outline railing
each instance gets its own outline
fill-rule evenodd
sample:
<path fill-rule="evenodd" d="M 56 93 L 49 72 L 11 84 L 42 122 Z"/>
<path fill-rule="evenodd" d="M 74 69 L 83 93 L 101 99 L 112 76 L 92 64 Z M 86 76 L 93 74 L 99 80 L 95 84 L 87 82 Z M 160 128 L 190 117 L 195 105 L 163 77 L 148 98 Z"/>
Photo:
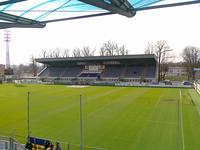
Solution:
<path fill-rule="evenodd" d="M 27 149 L 23 146 L 25 145 L 20 144 L 15 138 L 4 136 L 0 136 L 0 150 L 25 150 Z"/>
<path fill-rule="evenodd" d="M 200 94 L 200 81 L 196 81 L 194 84 L 194 87 L 199 94 Z"/>
<path fill-rule="evenodd" d="M 106 150 L 108 149 L 98 147 L 96 146 L 89 146 L 76 144 L 72 144 L 68 142 L 64 141 L 50 139 L 34 137 L 30 137 L 29 139 L 29 143 L 31 146 L 30 145 L 29 149 L 36 150 L 43 150 L 48 147 L 51 147 L 51 145 L 53 149 L 70 150 Z"/>
<path fill-rule="evenodd" d="M 15 138 L 4 136 L 0 136 L 0 150 L 27 150 L 24 145 L 19 143 Z M 61 149 L 64 150 L 107 150 L 107 149 L 96 147 L 92 147 L 83 145 L 82 148 L 80 145 L 76 144 L 70 144 L 66 142 L 59 142 L 60 144 Z M 33 143 L 32 149 L 39 150 L 44 149 L 44 146 L 34 145 Z M 58 143 L 52 140 L 51 141 L 53 145 L 54 143 L 55 145 L 54 149 L 55 147 L 56 149 L 56 145 L 55 143 Z"/>

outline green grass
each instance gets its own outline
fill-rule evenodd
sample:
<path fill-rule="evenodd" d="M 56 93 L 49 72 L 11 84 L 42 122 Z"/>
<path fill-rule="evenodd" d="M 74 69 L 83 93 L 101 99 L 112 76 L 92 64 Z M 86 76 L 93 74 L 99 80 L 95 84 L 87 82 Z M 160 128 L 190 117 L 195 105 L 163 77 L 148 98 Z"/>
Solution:
<path fill-rule="evenodd" d="M 112 150 L 200 150 L 200 144 L 199 140 L 200 136 L 200 99 L 198 94 L 192 89 L 149 88 L 119 87 L 98 87 L 74 88 L 58 85 L 33 85 L 17 86 L 10 84 L 5 85 L 0 85 L 0 134 L 13 134 L 22 141 L 27 134 L 27 91 L 31 92 L 30 97 L 30 113 L 31 135 L 34 136 L 63 141 L 75 144 L 80 144 L 79 99 L 81 94 L 83 98 L 83 111 L 84 145 L 100 147 Z M 180 91 L 182 96 L 180 101 Z M 178 106 L 178 102 L 182 102 Z"/>

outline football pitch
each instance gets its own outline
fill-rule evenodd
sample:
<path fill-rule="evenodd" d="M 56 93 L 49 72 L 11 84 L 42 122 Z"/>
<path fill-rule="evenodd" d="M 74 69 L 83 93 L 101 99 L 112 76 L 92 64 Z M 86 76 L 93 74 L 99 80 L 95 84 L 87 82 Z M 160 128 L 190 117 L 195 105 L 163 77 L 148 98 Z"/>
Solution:
<path fill-rule="evenodd" d="M 194 89 L 162 88 L 147 88 L 125 87 L 107 87 L 101 86 L 99 87 L 93 86 L 81 88 L 69 87 L 62 85 L 24 85 L 2 84 L 0 87 L 0 134 L 11 134 L 24 143 L 27 135 L 27 93 L 30 92 L 30 128 L 31 136 L 46 138 L 73 144 L 80 145 L 80 95 L 82 95 L 83 129 L 83 144 L 88 146 L 104 148 L 108 150 L 200 150 L 200 97 Z"/>

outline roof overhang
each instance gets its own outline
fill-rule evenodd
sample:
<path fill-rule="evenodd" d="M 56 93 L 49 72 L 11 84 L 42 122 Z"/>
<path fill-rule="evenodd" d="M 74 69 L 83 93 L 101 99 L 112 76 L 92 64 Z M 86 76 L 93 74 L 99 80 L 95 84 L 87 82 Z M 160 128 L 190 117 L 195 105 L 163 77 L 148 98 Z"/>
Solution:
<path fill-rule="evenodd" d="M 96 61 L 100 62 L 105 61 L 120 61 L 125 60 L 123 61 L 138 60 L 143 60 L 148 59 L 146 60 L 151 60 L 156 63 L 157 61 L 156 56 L 153 54 L 140 54 L 136 55 L 127 55 L 111 56 L 97 56 L 81 57 L 74 57 L 58 58 L 39 58 L 35 59 L 36 61 L 37 62 L 45 64 L 53 64 L 66 63 L 64 64 L 75 62 L 91 62 Z"/>
<path fill-rule="evenodd" d="M 109 11 L 113 13 L 115 13 L 128 17 L 133 17 L 136 13 L 136 12 L 131 4 L 126 0 L 110 0 L 109 2 L 104 0 L 78 0 L 88 4 L 104 9 Z"/>
<path fill-rule="evenodd" d="M 122 15 L 130 18 L 135 16 L 136 12 L 146 10 L 162 8 L 179 6 L 195 4 L 199 4 L 200 0 L 181 0 L 173 1 L 169 3 L 162 3 L 168 0 L 165 0 L 124 0 L 2 0 L 0 3 L 0 29 L 17 27 L 20 28 L 44 28 L 47 23 L 62 21 L 78 19 L 116 14 Z M 55 17 L 49 17 L 53 15 Z M 71 15 L 76 14 L 78 15 Z"/>
<path fill-rule="evenodd" d="M 15 27 L 18 28 L 42 28 L 46 26 L 46 24 L 45 23 L 41 23 L 37 21 L 33 20 L 18 16 L 2 12 L 0 12 L 0 20 L 4 21 L 2 22 L 0 22 L 0 29 L 11 28 Z M 5 5 L 7 5 L 16 4 L 16 3 L 25 1 L 27 0 L 6 0 L 1 2 L 0 1 L 0 6 Z"/>
<path fill-rule="evenodd" d="M 2 20 L 5 22 L 0 22 L 0 29 L 9 28 L 15 27 L 26 28 L 42 28 L 46 26 L 46 23 L 39 22 L 34 20 L 29 19 L 18 16 L 13 15 L 1 12 L 0 13 L 0 20 Z"/>
<path fill-rule="evenodd" d="M 0 6 L 3 5 L 13 4 L 16 3 L 25 1 L 27 0 L 7 0 L 0 2 Z"/>

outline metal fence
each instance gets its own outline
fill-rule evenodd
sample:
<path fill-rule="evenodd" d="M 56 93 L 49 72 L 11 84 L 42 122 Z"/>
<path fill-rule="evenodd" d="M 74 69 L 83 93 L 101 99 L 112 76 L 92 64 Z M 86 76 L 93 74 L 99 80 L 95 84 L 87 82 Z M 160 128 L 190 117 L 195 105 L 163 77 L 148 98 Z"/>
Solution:
<path fill-rule="evenodd" d="M 200 94 L 200 81 L 196 81 L 194 84 L 194 87 L 199 94 Z"/>
<path fill-rule="evenodd" d="M 26 149 L 24 144 L 22 144 L 15 139 L 15 138 L 7 136 L 0 136 L 0 150 L 28 150 Z M 71 144 L 67 142 L 65 142 L 54 140 L 47 140 L 49 141 L 54 145 L 54 149 L 56 149 L 56 143 L 59 143 L 59 145 L 61 149 L 62 150 L 108 150 L 106 149 L 97 147 L 85 146 L 86 145 L 81 146 L 78 144 Z M 42 145 L 32 144 L 32 148 L 30 149 L 35 150 L 43 150 L 45 149 L 44 145 Z"/>
<path fill-rule="evenodd" d="M 45 143 L 48 141 L 52 146 L 53 144 L 53 149 L 57 149 L 56 146 L 57 148 L 57 143 L 59 143 L 59 146 L 61 150 L 107 150 L 107 149 L 96 147 L 89 146 L 83 145 L 82 146 L 78 144 L 72 144 L 68 142 L 65 142 L 57 140 L 48 139 L 35 137 L 31 137 L 30 143 L 31 141 L 32 145 L 32 150 L 44 150 L 45 148 Z"/>
<path fill-rule="evenodd" d="M 0 150 L 25 150 L 25 149 L 24 145 L 20 144 L 15 138 L 4 136 L 0 136 Z"/>

